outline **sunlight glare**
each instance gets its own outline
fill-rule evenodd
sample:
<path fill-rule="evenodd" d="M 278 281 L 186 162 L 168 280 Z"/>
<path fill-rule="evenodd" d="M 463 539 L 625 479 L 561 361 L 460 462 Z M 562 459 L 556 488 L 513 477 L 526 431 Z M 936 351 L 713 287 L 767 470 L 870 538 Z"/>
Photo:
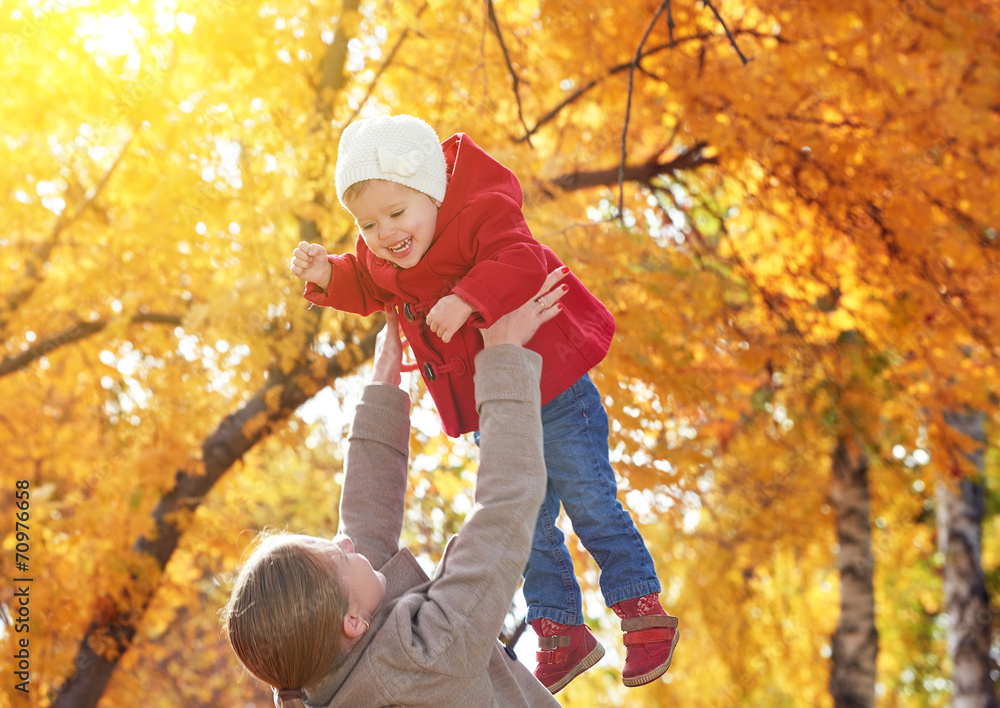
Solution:
<path fill-rule="evenodd" d="M 107 57 L 138 56 L 135 40 L 146 37 L 146 31 L 131 12 L 120 15 L 103 15 L 96 18 L 90 17 L 84 19 L 76 31 L 84 39 L 84 47 L 88 52 Z"/>

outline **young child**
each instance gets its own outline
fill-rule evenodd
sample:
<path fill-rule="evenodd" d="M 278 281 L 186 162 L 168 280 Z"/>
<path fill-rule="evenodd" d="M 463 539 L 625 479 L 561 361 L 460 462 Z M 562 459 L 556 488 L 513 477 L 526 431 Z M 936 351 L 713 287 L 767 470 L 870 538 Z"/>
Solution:
<path fill-rule="evenodd" d="M 448 436 L 479 430 L 473 383 L 473 360 L 483 346 L 479 331 L 533 297 L 549 272 L 564 266 L 552 251 L 533 239 L 521 212 L 522 192 L 516 177 L 461 132 L 440 143 L 432 127 L 415 117 L 402 115 L 357 121 L 346 128 L 340 142 L 335 178 L 338 197 L 360 227 L 355 254 L 328 255 L 321 245 L 301 242 L 293 253 L 291 272 L 307 282 L 305 297 L 315 304 L 366 315 L 391 306 L 399 312 L 401 325 Z M 627 655 L 622 681 L 631 687 L 647 683 L 667 672 L 678 637 L 676 618 L 665 615 L 658 598 L 660 587 L 653 561 L 631 517 L 617 499 L 616 479 L 608 457 L 608 421 L 600 396 L 586 372 L 605 357 L 614 331 L 613 317 L 571 272 L 564 280 L 563 314 L 544 324 L 526 346 L 542 355 L 541 395 L 547 489 L 537 523 L 523 588 L 528 607 L 528 620 L 540 638 L 536 676 L 554 694 L 602 658 L 605 651 L 583 622 L 581 593 L 562 532 L 555 525 L 562 503 L 578 537 L 601 568 L 600 585 L 606 603 L 622 620 Z"/>

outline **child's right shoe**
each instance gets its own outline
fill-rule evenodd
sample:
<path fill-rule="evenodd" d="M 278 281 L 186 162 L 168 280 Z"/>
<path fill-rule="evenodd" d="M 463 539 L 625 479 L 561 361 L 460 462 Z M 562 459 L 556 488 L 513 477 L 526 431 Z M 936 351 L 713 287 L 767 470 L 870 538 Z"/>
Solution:
<path fill-rule="evenodd" d="M 649 683 L 663 675 L 669 669 L 673 653 L 679 638 L 677 618 L 667 615 L 660 604 L 656 593 L 614 604 L 612 609 L 620 619 L 627 653 L 622 675 L 623 684 L 630 687 L 640 686 Z"/>
<path fill-rule="evenodd" d="M 532 627 L 539 638 L 536 656 L 537 664 L 534 675 L 553 694 L 557 693 L 575 678 L 596 664 L 605 655 L 605 648 L 592 634 L 585 624 L 573 626 L 561 624 L 543 618 L 530 621 Z"/>

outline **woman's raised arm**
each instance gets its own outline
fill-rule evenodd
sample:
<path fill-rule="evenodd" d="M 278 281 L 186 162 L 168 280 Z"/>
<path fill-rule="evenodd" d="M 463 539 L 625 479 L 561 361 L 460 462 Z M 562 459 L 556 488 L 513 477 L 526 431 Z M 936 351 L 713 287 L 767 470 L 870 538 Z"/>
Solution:
<path fill-rule="evenodd" d="M 340 531 L 351 538 L 357 552 L 365 555 L 375 568 L 379 568 L 396 553 L 403 520 L 407 474 L 410 426 L 409 412 L 410 402 L 408 394 L 399 388 L 402 352 L 396 312 L 387 307 L 386 326 L 379 335 L 373 369 L 373 383 L 367 386 L 356 410 L 348 439 L 348 447 L 344 467 L 345 472 L 340 507 Z"/>

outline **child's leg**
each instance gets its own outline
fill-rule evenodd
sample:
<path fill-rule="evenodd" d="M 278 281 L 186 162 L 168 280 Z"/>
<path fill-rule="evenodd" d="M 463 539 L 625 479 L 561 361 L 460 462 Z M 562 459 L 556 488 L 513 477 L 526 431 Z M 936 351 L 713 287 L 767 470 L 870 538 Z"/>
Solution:
<path fill-rule="evenodd" d="M 600 586 L 608 607 L 617 603 L 661 591 L 652 559 L 632 518 L 617 499 L 617 483 L 608 456 L 608 419 L 598 391 L 586 375 L 564 393 L 543 407 L 543 423 L 549 492 L 561 500 L 576 534 L 601 568 Z"/>
<path fill-rule="evenodd" d="M 557 693 L 575 678 L 598 662 L 606 652 L 583 622 L 581 590 L 575 576 L 571 557 L 565 544 L 564 535 L 555 525 L 561 506 L 556 484 L 549 478 L 545 498 L 539 512 L 528 564 L 526 568 L 523 590 L 528 607 L 527 618 L 539 638 L 535 677 L 553 693 Z M 550 465 L 547 421 L 558 421 L 567 399 L 572 407 L 573 392 L 568 390 L 542 408 L 542 419 L 546 437 L 546 465 Z"/>
<path fill-rule="evenodd" d="M 560 510 L 560 502 L 550 483 L 537 520 L 531 554 L 525 571 L 524 592 L 529 609 L 527 618 L 538 637 L 535 677 L 553 693 L 557 693 L 579 675 L 594 665 L 604 656 L 605 650 L 583 623 L 581 591 L 575 577 L 571 558 L 565 545 L 563 533 L 554 525 Z"/>
<path fill-rule="evenodd" d="M 538 637 L 535 677 L 555 695 L 579 675 L 594 665 L 604 656 L 605 650 L 583 623 L 581 591 L 575 577 L 572 561 L 564 542 L 564 536 L 554 523 L 560 511 L 560 502 L 550 483 L 538 516 L 529 562 L 525 570 L 524 593 L 529 608 L 527 619 Z"/>
<path fill-rule="evenodd" d="M 609 459 L 607 416 L 598 392 L 588 377 L 584 377 L 555 400 L 560 405 L 546 417 L 544 407 L 545 452 L 549 486 L 561 500 L 576 534 L 601 568 L 600 585 L 606 602 L 622 620 L 628 651 L 623 677 L 625 684 L 635 686 L 654 680 L 668 670 L 677 638 L 676 618 L 667 618 L 659 603 L 660 586 L 652 559 L 631 517 L 617 499 L 617 484 Z M 634 619 L 657 614 L 661 619 Z"/>
<path fill-rule="evenodd" d="M 560 511 L 560 501 L 550 481 L 547 485 L 546 494 L 538 515 L 528 564 L 525 571 L 523 590 L 528 607 L 527 622 L 545 618 L 564 625 L 577 625 L 583 622 L 581 590 L 575 576 L 571 557 L 565 544 L 564 535 L 555 524 Z"/>

